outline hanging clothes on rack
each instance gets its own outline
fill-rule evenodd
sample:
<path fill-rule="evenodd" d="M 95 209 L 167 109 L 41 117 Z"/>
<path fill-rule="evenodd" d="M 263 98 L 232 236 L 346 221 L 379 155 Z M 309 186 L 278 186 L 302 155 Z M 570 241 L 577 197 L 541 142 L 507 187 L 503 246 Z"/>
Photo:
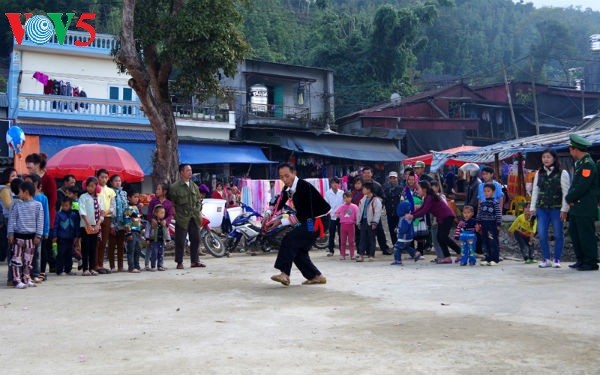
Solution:
<path fill-rule="evenodd" d="M 49 77 L 49 76 L 41 72 L 37 71 L 35 73 L 34 71 L 33 78 L 35 79 L 39 82 L 43 84 L 44 86 L 48 83 Z"/>

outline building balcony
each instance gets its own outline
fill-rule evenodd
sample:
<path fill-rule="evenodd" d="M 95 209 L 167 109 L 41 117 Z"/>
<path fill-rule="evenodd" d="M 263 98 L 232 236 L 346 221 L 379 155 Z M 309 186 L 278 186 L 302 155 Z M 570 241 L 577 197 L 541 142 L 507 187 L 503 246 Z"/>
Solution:
<path fill-rule="evenodd" d="M 57 121 L 90 122 L 130 125 L 149 125 L 149 121 L 144 112 L 141 102 L 51 95 L 21 94 L 18 99 L 18 108 L 15 117 L 21 119 L 40 119 Z M 221 109 L 215 106 L 201 106 L 193 109 L 189 106 L 178 104 L 173 104 L 173 112 L 178 126 L 204 127 L 210 127 L 226 129 L 233 129 L 235 125 L 235 112 Z"/>
<path fill-rule="evenodd" d="M 33 43 L 26 34 L 20 46 L 15 43 L 15 49 L 32 50 L 36 50 L 45 49 L 63 53 L 81 55 L 93 55 L 104 56 L 112 58 L 111 52 L 115 47 L 117 43 L 117 37 L 107 34 L 96 34 L 94 41 L 88 46 L 82 47 L 74 45 L 76 41 L 87 42 L 90 38 L 89 33 L 69 30 L 62 45 L 59 43 L 55 34 L 49 41 L 44 44 L 40 45 Z"/>
<path fill-rule="evenodd" d="M 243 106 L 243 114 L 240 120 L 241 127 L 276 127 L 302 129 L 322 129 L 326 128 L 329 116 L 323 113 L 311 113 L 309 108 L 303 107 L 278 106 L 270 104 L 250 104 Z"/>

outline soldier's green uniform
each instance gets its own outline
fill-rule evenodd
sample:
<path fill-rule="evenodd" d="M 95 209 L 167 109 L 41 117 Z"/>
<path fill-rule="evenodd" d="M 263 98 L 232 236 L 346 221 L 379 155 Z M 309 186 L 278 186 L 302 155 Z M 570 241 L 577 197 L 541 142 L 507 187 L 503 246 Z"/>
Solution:
<path fill-rule="evenodd" d="M 598 216 L 598 197 L 597 192 L 599 179 L 596 165 L 588 153 L 574 163 L 574 174 L 571 186 L 565 198 L 571 207 L 569 211 L 569 231 L 577 260 L 577 268 L 581 270 L 598 270 L 598 253 L 595 235 L 595 226 L 594 222 Z M 582 151 L 587 151 L 587 147 L 592 146 L 589 141 L 573 133 L 570 137 L 571 142 L 570 147 L 578 149 Z"/>

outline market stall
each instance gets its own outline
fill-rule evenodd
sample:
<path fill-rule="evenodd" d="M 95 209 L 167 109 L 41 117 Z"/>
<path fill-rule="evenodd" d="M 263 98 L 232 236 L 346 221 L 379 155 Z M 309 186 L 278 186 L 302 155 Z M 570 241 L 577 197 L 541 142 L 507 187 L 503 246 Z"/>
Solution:
<path fill-rule="evenodd" d="M 273 196 L 280 194 L 284 186 L 281 180 L 264 180 L 242 179 L 240 181 L 241 192 L 242 194 L 241 200 L 244 204 L 248 205 L 258 212 L 264 212 L 268 207 L 269 202 Z M 310 183 L 324 196 L 326 191 L 329 189 L 329 179 L 311 178 L 312 179 L 304 179 Z"/>
<path fill-rule="evenodd" d="M 430 166 L 431 171 L 434 172 L 441 168 L 443 165 L 460 166 L 466 163 L 465 161 L 457 160 L 453 158 L 458 152 L 472 151 L 480 148 L 476 146 L 463 145 L 458 147 L 448 149 L 440 151 L 431 151 L 431 153 L 421 155 L 408 158 L 402 160 L 402 165 L 407 166 L 414 165 L 417 161 L 421 161 Z"/>

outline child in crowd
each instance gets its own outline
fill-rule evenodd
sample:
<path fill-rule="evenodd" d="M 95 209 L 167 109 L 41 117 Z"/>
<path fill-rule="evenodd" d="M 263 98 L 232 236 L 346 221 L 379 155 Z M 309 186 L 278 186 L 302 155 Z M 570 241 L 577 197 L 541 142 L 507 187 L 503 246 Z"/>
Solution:
<path fill-rule="evenodd" d="M 462 212 L 462 219 L 458 224 L 456 228 L 454 236 L 455 240 L 459 240 L 460 234 L 465 231 L 471 231 L 475 232 L 477 223 L 474 217 L 474 208 L 469 205 L 464 205 Z"/>
<path fill-rule="evenodd" d="M 346 256 L 346 243 L 348 242 L 349 247 L 350 259 L 355 261 L 355 226 L 357 221 L 358 211 L 358 206 L 352 203 L 352 192 L 347 191 L 343 193 L 343 198 L 344 204 L 340 205 L 335 212 L 335 216 L 340 219 L 340 260 L 345 260 Z"/>
<path fill-rule="evenodd" d="M 71 210 L 79 216 L 79 198 L 80 190 L 78 186 L 74 185 L 75 186 L 65 188 L 64 192 L 66 197 L 72 199 Z M 81 239 L 79 235 L 74 245 L 73 250 L 73 257 L 77 260 L 78 264 L 78 270 L 82 269 L 81 243 Z"/>
<path fill-rule="evenodd" d="M 79 213 L 79 197 L 80 191 L 79 186 L 75 185 L 71 187 L 67 187 L 65 190 L 65 195 L 72 200 L 71 209 L 73 211 L 77 213 Z"/>
<path fill-rule="evenodd" d="M 362 187 L 363 183 L 361 178 L 357 176 L 354 180 L 353 187 L 355 188 L 351 191 L 352 195 L 352 200 L 350 201 L 358 207 L 360 204 L 360 202 L 364 195 L 362 191 Z M 355 244 L 358 245 L 360 244 L 360 225 L 355 225 Z"/>
<path fill-rule="evenodd" d="M 83 276 L 98 275 L 98 273 L 93 269 L 96 261 L 96 249 L 98 240 L 101 235 L 101 225 L 104 219 L 102 207 L 104 207 L 104 201 L 97 193 L 98 179 L 95 177 L 87 177 L 84 188 L 87 192 L 82 195 L 79 200 L 80 228 L 81 226 L 81 245 Z"/>
<path fill-rule="evenodd" d="M 414 239 L 414 230 L 412 222 L 412 219 L 408 219 L 404 216 L 411 211 L 411 203 L 405 200 L 400 202 L 397 208 L 397 213 L 400 218 L 397 228 L 397 234 L 398 238 L 396 243 L 394 245 L 394 260 L 390 265 L 402 265 L 402 253 L 405 249 L 409 255 L 413 258 L 415 262 L 421 259 L 421 253 L 415 250 L 411 245 Z"/>
<path fill-rule="evenodd" d="M 208 196 L 210 192 L 209 188 L 205 184 L 201 184 L 199 185 L 200 199 L 201 201 L 207 197 L 205 196 Z"/>
<path fill-rule="evenodd" d="M 42 204 L 43 212 L 43 223 L 44 227 L 43 232 L 42 242 L 48 240 L 50 225 L 48 200 L 45 194 L 42 193 L 41 184 L 41 177 L 36 174 L 31 174 L 24 177 L 24 181 L 32 183 L 36 189 L 34 199 Z M 34 282 L 38 283 L 46 280 L 47 276 L 45 273 L 46 265 L 51 255 L 43 252 L 44 247 L 41 242 L 36 248 L 33 260 L 33 271 L 32 273 Z"/>
<path fill-rule="evenodd" d="M 476 231 L 477 223 L 474 214 L 474 210 L 473 206 L 465 205 L 462 211 L 462 218 L 456 228 L 454 236 L 455 240 L 460 240 L 460 237 L 463 232 L 468 231 L 472 232 L 476 237 L 476 241 L 481 240 Z M 463 242 L 462 255 L 456 258 L 455 263 L 460 263 L 461 265 L 465 265 L 470 262 L 473 266 L 476 262 L 475 249 L 472 249 L 472 243 L 469 239 L 467 243 Z"/>
<path fill-rule="evenodd" d="M 523 214 L 519 215 L 511 225 L 508 230 L 510 233 L 514 233 L 514 237 L 518 244 L 522 254 L 525 263 L 530 264 L 535 263 L 533 256 L 533 244 L 534 238 L 537 228 L 537 219 L 531 216 L 531 213 L 528 205 Z"/>
<path fill-rule="evenodd" d="M 363 184 L 363 193 L 364 195 L 360 202 L 359 210 L 359 214 L 357 217 L 357 222 L 360 226 L 360 232 L 359 255 L 356 260 L 358 262 L 363 262 L 366 254 L 368 257 L 369 261 L 373 261 L 375 252 L 375 231 L 378 223 L 381 217 L 382 209 L 382 203 L 380 198 L 373 195 L 373 182 L 368 182 Z"/>
<path fill-rule="evenodd" d="M 78 243 L 80 230 L 80 220 L 79 213 L 72 210 L 72 199 L 66 196 L 62 199 L 60 211 L 56 213 L 52 237 L 54 241 L 58 243 L 58 251 L 56 259 L 56 273 L 59 277 L 64 274 L 69 275 L 75 275 L 75 272 L 72 272 L 73 262 L 73 250 Z"/>
<path fill-rule="evenodd" d="M 41 242 L 44 226 L 44 216 L 42 204 L 32 198 L 36 192 L 34 185 L 30 182 L 23 182 L 19 188 L 19 200 L 15 201 L 11 209 L 7 229 L 7 234 L 8 242 L 12 247 L 12 252 L 10 262 L 14 286 L 19 289 L 37 286 L 31 279 L 32 262 L 35 250 Z"/>
<path fill-rule="evenodd" d="M 496 266 L 499 261 L 499 237 L 498 239 L 499 228 L 501 224 L 501 209 L 498 201 L 494 199 L 495 190 L 496 188 L 494 184 L 490 183 L 486 183 L 483 188 L 485 200 L 480 202 L 477 217 L 477 223 L 481 230 L 481 234 L 485 256 L 479 265 Z"/>
<path fill-rule="evenodd" d="M 125 213 L 126 237 L 128 271 L 131 273 L 140 273 L 141 270 L 139 262 L 141 251 L 141 213 L 141 208 L 139 204 L 139 192 L 131 190 L 127 192 L 128 196 L 129 205 Z M 146 267 L 149 271 L 149 266 L 150 257 L 146 256 Z"/>
<path fill-rule="evenodd" d="M 110 272 L 111 273 L 124 271 L 123 265 L 124 255 L 125 231 L 124 214 L 129 205 L 128 206 L 127 192 L 123 189 L 121 177 L 117 174 L 113 174 L 109 179 L 108 186 L 114 190 L 115 194 L 111 201 L 111 210 L 112 214 L 111 225 L 111 229 L 108 244 L 107 253 L 109 262 Z M 115 249 L 117 261 L 115 265 Z"/>
<path fill-rule="evenodd" d="M 172 220 L 174 216 L 174 211 L 172 202 L 167 198 L 169 191 L 169 185 L 166 183 L 159 183 L 156 188 L 155 194 L 150 201 L 148 205 L 148 220 L 152 222 L 153 225 L 156 219 L 153 215 L 154 209 L 155 206 L 160 205 L 164 207 L 165 211 L 165 216 L 163 220 L 162 224 L 168 227 Z"/>
<path fill-rule="evenodd" d="M 150 271 L 155 272 L 158 265 L 158 271 L 165 271 L 164 262 L 163 260 L 165 244 L 171 240 L 168 227 L 165 224 L 166 211 L 164 206 L 159 204 L 154 206 L 152 214 L 154 219 L 152 223 L 147 225 L 145 231 L 145 236 L 147 244 L 146 257 L 151 259 L 151 266 Z"/>
<path fill-rule="evenodd" d="M 10 189 L 12 200 L 11 205 L 11 209 L 18 202 L 20 202 L 19 193 L 19 188 L 23 181 L 21 178 L 17 177 L 10 182 Z M 7 263 L 8 267 L 7 274 L 7 286 L 14 287 L 14 281 L 10 259 L 12 246 L 9 246 L 7 252 Z M 9 214 L 6 218 L 6 225 L 8 225 L 8 221 L 10 217 L 10 211 Z"/>
<path fill-rule="evenodd" d="M 431 235 L 431 229 L 428 223 L 430 219 L 428 214 L 423 217 L 414 219 L 412 221 L 414 232 L 413 246 L 418 252 L 424 253 L 430 246 L 429 242 Z M 410 204 L 412 212 L 423 204 L 422 198 L 417 195 L 408 195 L 406 201 Z M 439 250 L 439 254 L 436 254 L 438 256 L 431 262 L 435 262 L 438 260 L 443 259 L 443 254 L 440 247 L 435 252 Z"/>

